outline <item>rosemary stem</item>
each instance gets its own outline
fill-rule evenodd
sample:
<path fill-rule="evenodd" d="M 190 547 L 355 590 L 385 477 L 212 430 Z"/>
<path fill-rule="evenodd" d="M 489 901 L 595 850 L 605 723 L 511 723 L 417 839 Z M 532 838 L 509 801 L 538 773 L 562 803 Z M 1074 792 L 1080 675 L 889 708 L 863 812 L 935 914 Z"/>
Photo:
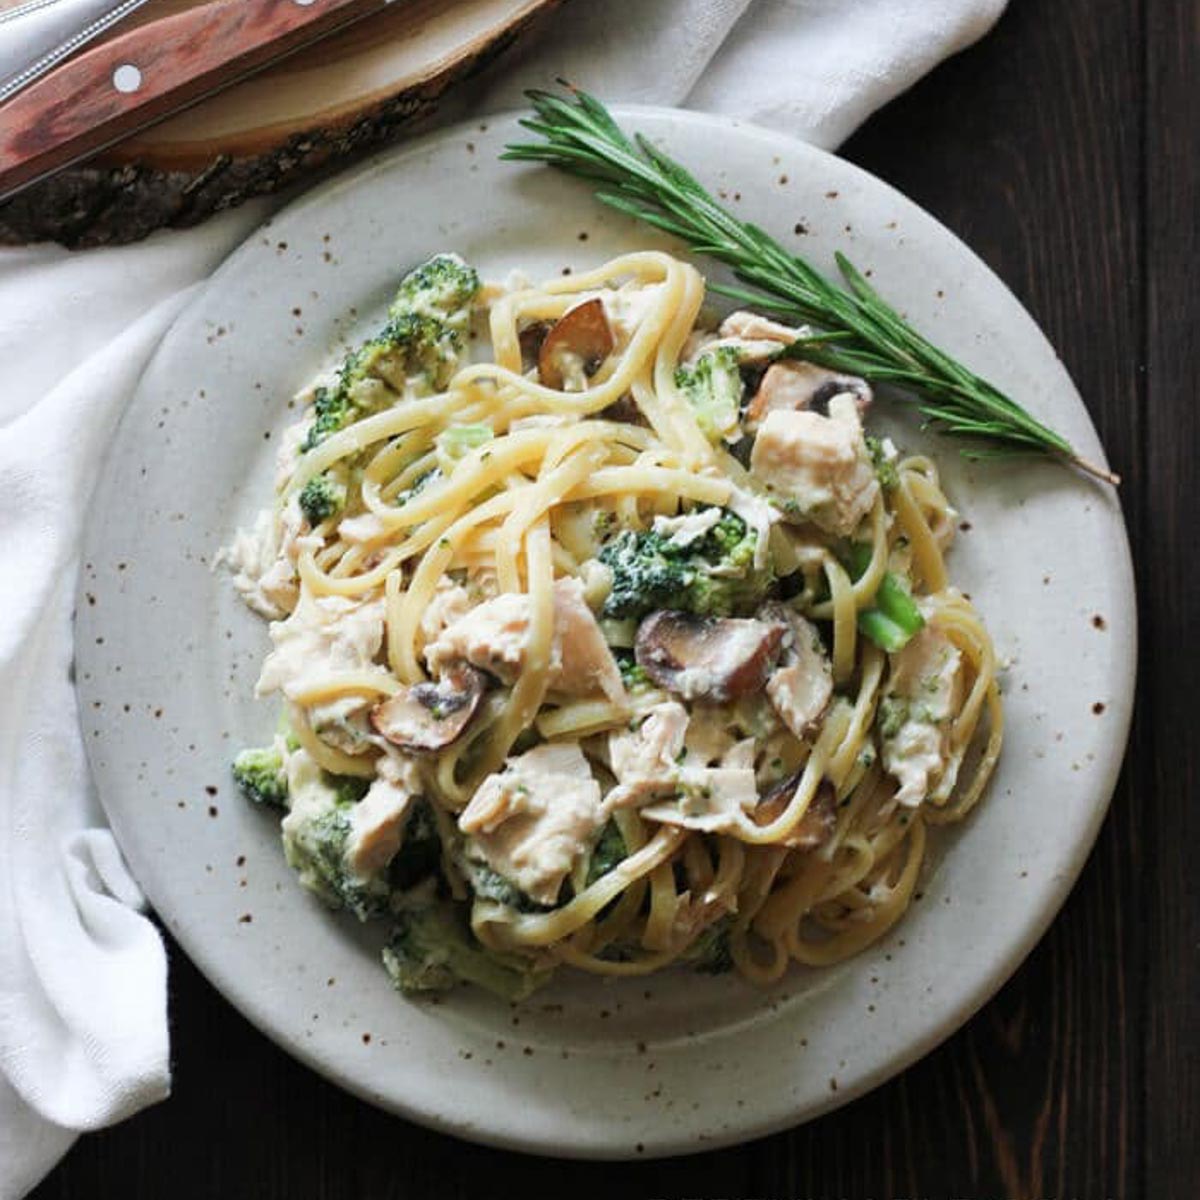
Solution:
<path fill-rule="evenodd" d="M 839 287 L 753 224 L 741 220 L 721 206 L 688 171 L 643 136 L 627 137 L 600 101 L 568 85 L 570 97 L 530 91 L 535 116 L 521 124 L 545 141 L 507 146 L 504 158 L 545 163 L 599 185 L 598 200 L 679 238 L 694 251 L 723 263 L 748 290 L 715 286 L 741 301 L 813 326 L 813 335 L 799 338 L 791 352 L 831 369 L 899 387 L 898 396 L 912 402 L 937 432 L 982 443 L 994 454 L 1034 452 L 1070 465 L 1099 480 L 1118 485 L 1119 475 L 1080 456 L 1065 438 L 1033 416 L 1009 396 L 927 340 L 876 292 L 867 277 L 841 254 L 835 256 L 845 287 Z"/>

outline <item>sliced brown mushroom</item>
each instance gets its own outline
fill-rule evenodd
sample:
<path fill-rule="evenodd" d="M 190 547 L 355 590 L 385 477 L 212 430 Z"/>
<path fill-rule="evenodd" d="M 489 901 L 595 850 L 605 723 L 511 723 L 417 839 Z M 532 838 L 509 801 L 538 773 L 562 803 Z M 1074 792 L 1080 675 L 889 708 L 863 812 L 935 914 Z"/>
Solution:
<path fill-rule="evenodd" d="M 522 369 L 526 371 L 530 370 L 538 364 L 540 352 L 551 327 L 551 323 L 544 321 L 536 321 L 521 328 L 518 333 L 518 343 L 521 351 L 522 361 Z"/>
<path fill-rule="evenodd" d="M 636 402 L 631 395 L 626 394 L 615 401 L 600 412 L 600 419 L 622 423 L 641 425 L 645 426 L 647 422 Z"/>
<path fill-rule="evenodd" d="M 453 743 L 463 732 L 477 711 L 486 689 L 487 677 L 483 672 L 467 664 L 459 664 L 444 674 L 438 681 L 421 683 L 402 689 L 372 710 L 371 721 L 377 731 L 390 742 L 408 751 L 437 751 Z"/>
<path fill-rule="evenodd" d="M 649 615 L 639 626 L 635 642 L 635 659 L 654 682 L 687 700 L 705 700 L 721 703 L 761 689 L 781 649 L 786 626 L 780 622 L 745 619 L 700 617 L 662 609 Z"/>
<path fill-rule="evenodd" d="M 614 348 L 615 342 L 601 299 L 596 297 L 572 308 L 551 327 L 541 344 L 538 355 L 538 368 L 541 381 L 547 387 L 561 389 L 572 379 L 593 374 Z"/>
<path fill-rule="evenodd" d="M 810 410 L 823 412 L 834 395 L 847 394 L 853 395 L 860 414 L 870 405 L 872 398 L 870 386 L 861 378 L 839 374 L 809 363 L 792 359 L 774 362 L 766 371 L 746 410 L 745 427 L 753 432 L 771 410 L 795 411 Z"/>
<path fill-rule="evenodd" d="M 832 783 L 822 779 L 804 815 L 782 844 L 802 850 L 813 850 L 824 844 L 832 835 L 836 826 L 836 796 Z M 761 826 L 769 824 L 783 814 L 794 795 L 802 774 L 798 772 L 773 786 L 762 798 L 754 811 L 754 821 Z"/>

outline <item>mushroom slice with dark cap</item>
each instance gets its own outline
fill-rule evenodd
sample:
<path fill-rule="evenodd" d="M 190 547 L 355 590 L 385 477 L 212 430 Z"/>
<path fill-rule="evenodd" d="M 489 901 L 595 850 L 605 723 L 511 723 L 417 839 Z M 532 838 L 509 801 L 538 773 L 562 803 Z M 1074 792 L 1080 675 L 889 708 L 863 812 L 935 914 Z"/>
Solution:
<path fill-rule="evenodd" d="M 542 342 L 538 354 L 538 367 L 540 379 L 545 386 L 561 390 L 570 385 L 579 388 L 586 387 L 586 377 L 594 373 L 615 347 L 615 340 L 601 299 L 597 297 L 574 306 L 552 326 Z"/>
<path fill-rule="evenodd" d="M 795 360 L 780 360 L 772 364 L 766 371 L 746 410 L 745 427 L 752 432 L 770 412 L 775 410 L 824 412 L 833 395 L 848 394 L 853 396 L 860 416 L 872 402 L 872 390 L 864 379 L 830 371 L 811 363 Z"/>
<path fill-rule="evenodd" d="M 781 843 L 790 847 L 803 850 L 814 850 L 824 844 L 832 835 L 836 826 L 836 796 L 832 783 L 822 779 L 802 818 Z M 761 826 L 768 825 L 783 814 L 795 793 L 803 772 L 798 772 L 773 786 L 761 799 L 753 814 L 755 823 Z"/>
<path fill-rule="evenodd" d="M 649 615 L 640 625 L 635 640 L 636 660 L 654 682 L 687 700 L 703 700 L 722 703 L 761 689 L 780 651 L 787 626 L 782 622 L 751 619 L 701 617 L 663 609 Z"/>
<path fill-rule="evenodd" d="M 477 711 L 486 689 L 487 676 L 469 664 L 457 664 L 435 682 L 426 682 L 403 688 L 372 710 L 371 721 L 377 731 L 390 742 L 408 751 L 438 751 L 453 743 L 463 732 Z"/>

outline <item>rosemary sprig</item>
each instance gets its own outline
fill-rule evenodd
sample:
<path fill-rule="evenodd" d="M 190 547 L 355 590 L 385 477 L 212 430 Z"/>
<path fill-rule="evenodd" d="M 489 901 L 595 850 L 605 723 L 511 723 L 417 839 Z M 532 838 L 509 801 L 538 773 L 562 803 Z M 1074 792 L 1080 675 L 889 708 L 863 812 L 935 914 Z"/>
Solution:
<path fill-rule="evenodd" d="M 528 92 L 535 115 L 520 124 L 545 140 L 507 146 L 504 159 L 547 163 L 597 184 L 599 201 L 681 239 L 694 251 L 726 264 L 745 288 L 714 285 L 715 290 L 743 304 L 812 326 L 813 331 L 788 349 L 794 356 L 908 392 L 929 424 L 942 433 L 969 438 L 984 444 L 963 452 L 975 458 L 1031 453 L 1057 458 L 1110 483 L 1119 483 L 1119 476 L 1081 457 L 1065 438 L 1037 420 L 1011 398 L 942 351 L 913 329 L 877 292 L 843 254 L 835 257 L 847 287 L 834 285 L 803 260 L 787 252 L 763 230 L 730 214 L 683 168 L 639 134 L 629 139 L 599 100 L 573 88 L 568 98 L 541 91 Z"/>

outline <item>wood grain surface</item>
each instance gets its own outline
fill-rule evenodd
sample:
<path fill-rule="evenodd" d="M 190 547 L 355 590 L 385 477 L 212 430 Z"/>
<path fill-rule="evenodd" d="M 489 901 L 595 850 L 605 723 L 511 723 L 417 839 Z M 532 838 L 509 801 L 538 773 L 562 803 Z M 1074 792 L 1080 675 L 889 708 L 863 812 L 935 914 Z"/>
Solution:
<path fill-rule="evenodd" d="M 1096 851 L 1060 917 L 1017 975 L 965 1029 L 904 1075 L 847 1108 L 801 1128 L 735 1149 L 662 1162 L 590 1165 L 519 1156 L 467 1145 L 384 1116 L 297 1066 L 229 1008 L 176 949 L 171 959 L 175 1094 L 169 1102 L 115 1129 L 85 1138 L 36 1193 L 36 1200 L 89 1200 L 93 1197 L 254 1197 L 260 1200 L 453 1200 L 458 1197 L 803 1197 L 812 1200 L 1001 1200 L 1193 1200 L 1200 1180 L 1200 895 L 1190 856 L 1200 853 L 1199 744 L 1192 713 L 1200 672 L 1189 634 L 1200 612 L 1200 570 L 1193 546 L 1200 425 L 1194 392 L 1200 368 L 1195 270 L 1198 259 L 1200 6 L 1193 0 L 1056 0 L 1015 0 L 995 32 L 879 115 L 845 149 L 846 155 L 899 186 L 973 245 L 1037 316 L 1080 387 L 1118 470 L 1137 563 L 1141 610 L 1141 665 L 1131 753 Z"/>
<path fill-rule="evenodd" d="M 0 203 L 0 245 L 53 240 L 75 248 L 133 242 L 164 226 L 187 227 L 257 196 L 306 185 L 403 136 L 442 107 L 444 97 L 548 21 L 562 0 L 398 0 L 376 14 L 320 41 L 105 150 L 80 165 L 65 169 Z M 152 22 L 192 17 L 204 0 L 152 0 L 102 38 L 101 45 Z M 0 110 L 0 130 L 10 122 L 11 105 Z M 261 0 L 271 7 L 289 7 L 286 0 Z M 0 9 L 17 1 L 0 0 Z"/>

